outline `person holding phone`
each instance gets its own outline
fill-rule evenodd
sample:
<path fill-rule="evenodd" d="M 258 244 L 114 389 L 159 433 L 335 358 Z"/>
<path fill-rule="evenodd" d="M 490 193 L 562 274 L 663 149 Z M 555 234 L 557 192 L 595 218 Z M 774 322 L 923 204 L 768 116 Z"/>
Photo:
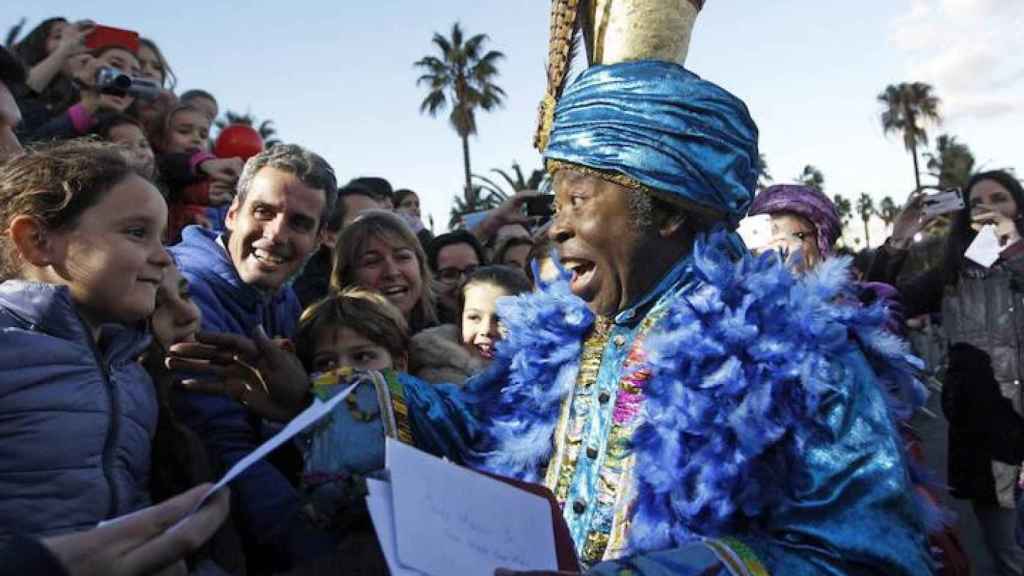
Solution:
<path fill-rule="evenodd" d="M 892 235 L 878 252 L 866 279 L 897 285 L 909 317 L 941 311 L 944 330 L 950 345 L 948 369 L 943 389 L 943 410 L 950 424 L 948 480 L 952 496 L 970 500 L 999 575 L 1020 574 L 1024 571 L 1024 550 L 1014 542 L 1014 489 L 1021 470 L 1020 463 L 1006 464 L 995 461 L 989 449 L 966 422 L 965 411 L 976 408 L 977 372 L 964 367 L 974 362 L 968 351 L 977 349 L 990 355 L 993 376 L 1002 394 L 1018 414 L 1024 414 L 1024 355 L 1024 245 L 1021 241 L 1024 191 L 1019 181 L 1007 172 L 998 170 L 975 174 L 965 187 L 965 207 L 953 214 L 943 263 L 905 281 L 899 278 L 913 238 L 938 216 L 924 214 L 925 195 L 915 195 L 895 221 Z M 987 269 L 963 257 L 980 228 L 992 224 L 1003 248 L 998 260 Z"/>

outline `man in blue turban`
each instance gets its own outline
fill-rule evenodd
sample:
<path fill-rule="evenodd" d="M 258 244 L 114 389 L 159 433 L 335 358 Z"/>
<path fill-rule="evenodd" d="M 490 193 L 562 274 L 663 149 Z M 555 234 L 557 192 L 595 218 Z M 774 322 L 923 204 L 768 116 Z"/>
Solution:
<path fill-rule="evenodd" d="M 694 0 L 597 0 L 593 2 L 555 2 L 554 36 L 573 30 L 573 17 L 582 18 L 592 64 L 563 90 L 565 38 L 554 40 L 538 141 L 553 179 L 556 213 L 548 232 L 571 279 L 535 295 L 506 302 L 498 308 L 508 334 L 490 371 L 466 385 L 481 431 L 471 463 L 496 473 L 547 485 L 559 501 L 583 567 L 591 574 L 644 574 L 921 575 L 934 570 L 925 544 L 924 507 L 917 501 L 892 413 L 920 399 L 893 394 L 915 378 L 916 362 L 903 343 L 886 335 L 883 309 L 853 307 L 847 271 L 840 263 L 824 263 L 817 274 L 795 279 L 775 256 L 750 257 L 733 230 L 752 202 L 758 171 L 757 129 L 741 100 L 683 68 L 673 34 L 684 42 L 701 3 Z"/>

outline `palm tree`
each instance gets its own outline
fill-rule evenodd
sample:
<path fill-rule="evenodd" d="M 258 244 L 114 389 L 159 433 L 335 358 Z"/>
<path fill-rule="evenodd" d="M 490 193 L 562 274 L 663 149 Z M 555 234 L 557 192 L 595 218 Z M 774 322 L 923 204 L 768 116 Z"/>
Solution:
<path fill-rule="evenodd" d="M 488 197 L 493 197 L 499 204 L 519 191 L 528 190 L 538 190 L 547 177 L 547 173 L 542 169 L 534 169 L 527 179 L 519 164 L 513 161 L 512 168 L 512 174 L 497 168 L 490 170 L 501 176 L 508 188 L 483 175 L 473 174 L 473 178 L 481 182 L 479 186 L 481 192 L 486 192 Z"/>
<path fill-rule="evenodd" d="M 818 190 L 819 191 L 824 192 L 824 177 L 822 172 L 817 168 L 812 165 L 806 165 L 801 174 L 797 178 L 797 182 L 801 184 Z"/>
<path fill-rule="evenodd" d="M 452 27 L 449 39 L 436 32 L 431 42 L 439 49 L 440 56 L 427 55 L 413 64 L 424 72 L 417 80 L 417 85 L 426 84 L 429 90 L 420 107 L 420 111 L 435 116 L 450 107 L 449 122 L 462 141 L 465 182 L 464 197 L 465 208 L 471 211 L 478 210 L 476 190 L 472 185 L 469 146 L 469 137 L 477 132 L 475 116 L 477 108 L 488 112 L 502 104 L 505 92 L 493 82 L 498 75 L 497 62 L 504 58 L 504 53 L 492 50 L 484 53 L 483 48 L 488 39 L 486 34 L 478 34 L 466 40 L 457 21 Z"/>
<path fill-rule="evenodd" d="M 877 212 L 878 215 L 883 221 L 888 229 L 892 224 L 899 215 L 899 208 L 890 196 L 886 196 L 880 201 L 879 208 Z"/>
<path fill-rule="evenodd" d="M 219 131 L 232 124 L 241 124 L 256 128 L 264 143 L 264 147 L 267 149 L 282 142 L 276 137 L 277 133 L 273 120 L 264 120 L 257 125 L 257 119 L 249 112 L 241 114 L 228 110 L 224 113 L 224 119 L 215 121 L 215 125 Z"/>
<path fill-rule="evenodd" d="M 760 191 L 768 187 L 773 180 L 770 174 L 768 164 L 764 153 L 759 153 L 758 162 L 758 182 L 757 186 Z"/>
<path fill-rule="evenodd" d="M 836 208 L 837 213 L 844 228 L 848 223 L 853 213 L 852 202 L 843 196 L 836 194 L 833 198 L 833 202 Z"/>
<path fill-rule="evenodd" d="M 936 149 L 934 153 L 926 152 L 924 156 L 928 157 L 927 168 L 930 174 L 938 179 L 938 186 L 943 189 L 965 187 L 972 173 L 975 163 L 975 158 L 967 145 L 958 141 L 954 135 L 942 134 L 936 141 Z"/>
<path fill-rule="evenodd" d="M 939 112 L 940 99 L 934 95 L 932 86 L 922 82 L 914 82 L 888 86 L 876 98 L 884 107 L 880 117 L 884 133 L 901 132 L 906 150 L 912 154 L 915 180 L 915 191 L 921 189 L 919 163 L 917 150 L 920 145 L 926 145 L 928 141 L 927 132 L 924 125 L 929 122 L 938 124 L 942 121 Z"/>
<path fill-rule="evenodd" d="M 866 193 L 862 193 L 858 199 L 856 209 L 864 224 L 865 240 L 865 246 L 870 248 L 870 240 L 868 227 L 868 223 L 871 217 L 875 212 L 873 200 L 871 196 Z"/>
<path fill-rule="evenodd" d="M 473 196 L 476 202 L 474 206 L 470 207 L 466 198 L 456 195 L 452 206 L 450 210 L 449 228 L 454 229 L 458 227 L 463 223 L 463 219 L 465 215 L 476 212 L 490 210 L 496 208 L 501 204 L 501 200 L 497 196 L 492 194 L 484 195 L 480 194 L 483 190 L 481 186 L 473 186 Z"/>

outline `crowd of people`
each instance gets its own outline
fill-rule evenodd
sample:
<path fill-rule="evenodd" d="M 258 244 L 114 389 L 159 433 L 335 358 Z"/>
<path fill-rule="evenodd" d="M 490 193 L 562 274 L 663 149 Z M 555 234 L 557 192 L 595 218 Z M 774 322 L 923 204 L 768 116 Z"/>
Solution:
<path fill-rule="evenodd" d="M 757 129 L 741 101 L 666 57 L 597 61 L 568 87 L 553 73 L 539 138 L 554 192 L 553 214 L 528 218 L 522 208 L 537 191 L 516 194 L 474 226 L 434 235 L 422 222 L 419 196 L 378 176 L 340 182 L 327 160 L 299 144 L 276 144 L 248 158 L 213 156 L 210 131 L 221 110 L 215 95 L 201 89 L 175 94 L 176 76 L 155 41 L 139 38 L 90 45 L 94 23 L 52 18 L 0 52 L 0 508 L 0 574 L 245 574 L 388 573 L 365 504 L 365 479 L 383 468 L 386 436 L 460 464 L 547 487 L 560 506 L 582 570 L 594 574 L 970 574 L 970 561 L 940 501 L 943 490 L 970 501 L 999 574 L 1024 574 L 1024 549 L 1014 535 L 1024 444 L 1024 336 L 1022 186 L 1006 171 L 979 172 L 963 190 L 966 205 L 952 216 L 944 265 L 909 279 L 900 272 L 914 238 L 936 217 L 923 212 L 923 194 L 912 196 L 884 246 L 854 275 L 835 249 L 843 225 L 830 199 L 811 187 L 784 184 L 757 191 Z M 950 426 L 948 487 L 935 483 L 909 423 L 926 398 L 921 362 L 908 352 L 905 320 L 928 314 L 941 321 L 950 346 L 941 403 Z M 352 380 L 360 384 L 328 418 L 252 467 L 195 511 L 212 483 L 315 400 L 329 398 Z M 734 227 L 749 213 L 770 216 L 772 243 L 753 253 L 740 242 Z M 984 267 L 963 256 L 983 226 L 992 226 L 1002 247 L 997 261 Z M 676 8 L 691 24 L 703 3 L 692 1 Z M 106 85 L 110 73 L 129 76 L 134 88 Z"/>

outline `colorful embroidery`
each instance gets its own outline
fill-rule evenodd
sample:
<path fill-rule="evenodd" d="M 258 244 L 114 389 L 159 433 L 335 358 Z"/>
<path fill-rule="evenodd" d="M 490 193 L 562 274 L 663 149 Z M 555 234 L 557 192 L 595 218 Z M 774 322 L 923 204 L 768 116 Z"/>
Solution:
<path fill-rule="evenodd" d="M 738 539 L 730 537 L 713 540 L 705 540 L 705 543 L 729 569 L 734 576 L 770 576 L 770 574 L 751 549 Z"/>

